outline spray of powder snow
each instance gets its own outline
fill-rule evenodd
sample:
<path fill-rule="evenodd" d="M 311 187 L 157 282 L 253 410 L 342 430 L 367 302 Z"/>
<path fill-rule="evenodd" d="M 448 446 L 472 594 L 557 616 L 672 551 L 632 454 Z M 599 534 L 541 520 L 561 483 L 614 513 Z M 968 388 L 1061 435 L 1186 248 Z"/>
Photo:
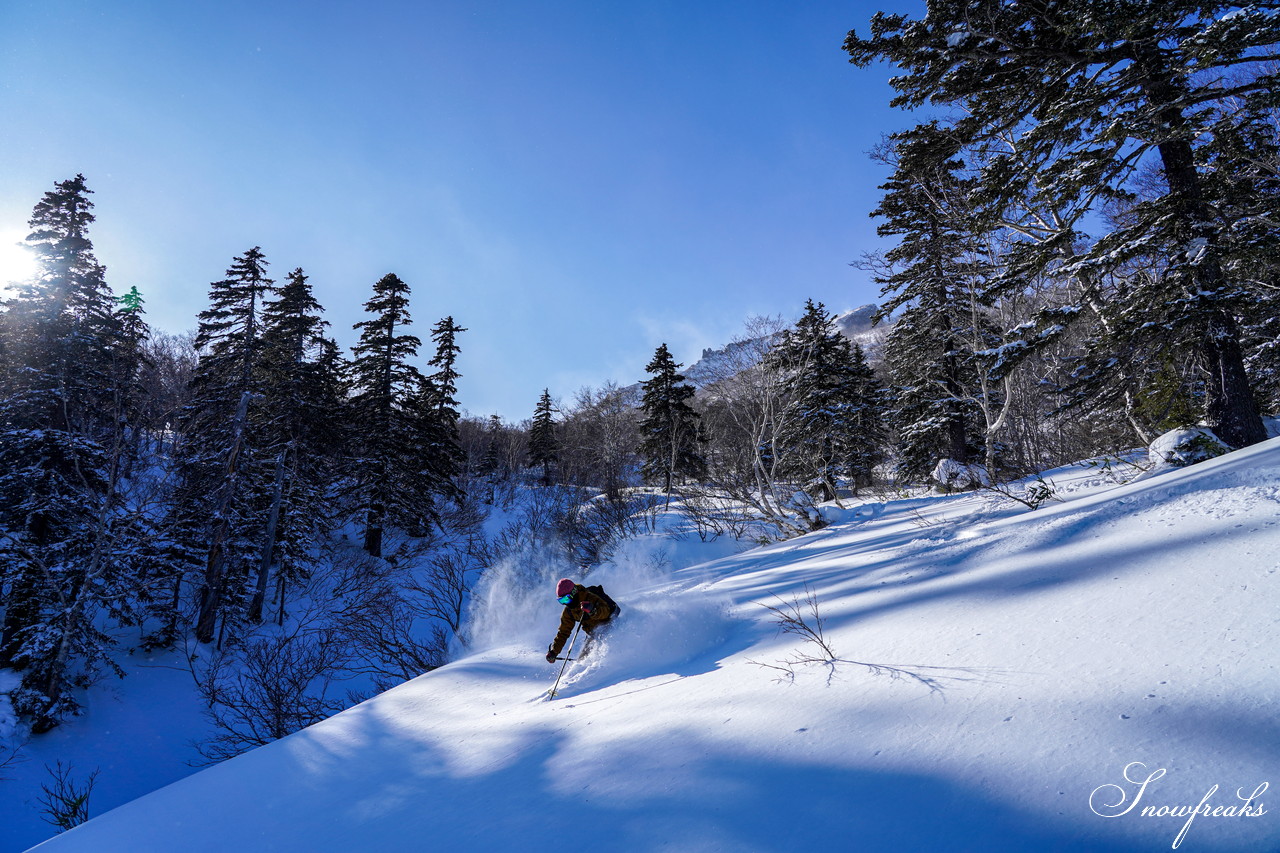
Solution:
<path fill-rule="evenodd" d="M 565 560 L 551 548 L 543 546 L 528 546 L 505 558 L 485 571 L 473 589 L 463 633 L 466 639 L 466 651 L 477 652 L 505 646 L 522 646 L 537 647 L 536 641 L 559 608 L 554 599 L 554 583 L 566 569 Z"/>
<path fill-rule="evenodd" d="M 558 548 L 548 545 L 529 545 L 487 570 L 473 589 L 465 633 L 470 651 L 481 651 L 514 644 L 526 644 L 545 649 L 558 625 L 562 608 L 555 599 L 554 588 L 558 578 L 568 577 L 587 585 L 599 584 L 626 609 L 626 602 L 670 582 L 671 567 L 665 540 L 655 537 L 625 541 L 616 551 L 612 560 L 583 574 L 567 561 Z"/>
<path fill-rule="evenodd" d="M 541 654 L 556 632 L 562 611 L 554 596 L 555 580 L 566 576 L 586 585 L 600 584 L 620 605 L 621 615 L 603 632 L 598 633 L 590 655 L 573 670 L 568 682 L 588 686 L 676 671 L 693 660 L 711 653 L 722 644 L 731 626 L 724 605 L 700 591 L 690 591 L 673 582 L 670 540 L 655 536 L 628 540 L 617 549 L 612 559 L 584 575 L 574 572 L 565 559 L 551 548 L 528 549 L 488 569 L 474 591 L 467 629 L 470 652 L 513 646 Z M 582 649 L 586 636 L 579 637 L 575 655 Z"/>

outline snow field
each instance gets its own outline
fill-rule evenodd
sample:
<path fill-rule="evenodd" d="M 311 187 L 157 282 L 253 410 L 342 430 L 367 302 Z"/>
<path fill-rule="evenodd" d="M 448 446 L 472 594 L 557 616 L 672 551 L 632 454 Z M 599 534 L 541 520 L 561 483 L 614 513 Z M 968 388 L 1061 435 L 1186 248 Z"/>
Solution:
<path fill-rule="evenodd" d="M 609 850 L 749 851 L 834 850 L 1095 851 L 1168 850 L 1187 820 L 1109 809 L 1119 790 L 1131 801 L 1138 791 L 1122 775 L 1134 762 L 1167 772 L 1143 792 L 1142 806 L 1194 806 L 1216 785 L 1211 805 L 1226 806 L 1264 781 L 1279 782 L 1277 641 L 1280 637 L 1280 440 L 1115 488 L 1091 470 L 1061 471 L 1055 479 L 1069 500 L 1031 512 L 975 494 L 905 500 L 837 512 L 843 519 L 820 533 L 695 565 L 699 543 L 652 538 L 633 543 L 583 582 L 601 583 L 625 608 L 618 625 L 554 702 L 541 698 L 556 673 L 542 658 L 560 613 L 548 590 L 563 568 L 534 556 L 490 576 L 479 590 L 471 651 L 456 661 L 310 728 L 155 792 L 46 843 L 40 851 L 276 850 L 560 849 L 580 832 Z M 779 628 L 762 604 L 794 602 L 811 590 L 819 603 L 835 665 L 796 665 L 790 683 L 776 667 L 807 646 Z M 1280 850 L 1280 825 L 1271 815 L 1195 819 L 1180 850 Z"/>
<path fill-rule="evenodd" d="M 44 768 L 60 761 L 73 768 L 72 778 L 81 783 L 95 768 L 100 771 L 90 802 L 91 815 L 97 816 L 194 772 L 187 761 L 198 757 L 190 742 L 208 733 L 200 702 L 180 651 L 146 653 L 140 651 L 125 661 L 130 673 L 124 680 L 108 679 L 85 694 L 83 714 L 71 723 L 28 741 L 18 755 L 16 762 L 0 772 L 0 851 L 22 851 L 56 831 L 39 816 L 41 785 L 51 780 Z M 5 726 L 0 712 L 0 730 Z"/>

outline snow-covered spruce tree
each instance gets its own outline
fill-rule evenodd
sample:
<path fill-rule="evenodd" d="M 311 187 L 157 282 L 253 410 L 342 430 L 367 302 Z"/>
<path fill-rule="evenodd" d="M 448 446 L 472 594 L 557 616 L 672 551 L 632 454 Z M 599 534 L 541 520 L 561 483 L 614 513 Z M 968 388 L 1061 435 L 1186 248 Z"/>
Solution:
<path fill-rule="evenodd" d="M 807 300 L 804 313 L 793 328 L 787 329 L 768 355 L 769 366 L 783 373 L 794 392 L 791 401 L 795 416 L 786 419 L 787 429 L 777 437 L 775 444 L 786 445 L 787 475 L 804 484 L 815 484 L 821 490 L 820 499 L 829 501 L 837 496 L 837 484 L 844 480 L 854 487 L 870 484 L 873 467 L 883 457 L 887 438 L 884 423 L 884 392 L 860 349 L 837 329 L 834 318 L 822 304 Z"/>
<path fill-rule="evenodd" d="M 851 346 L 848 380 L 851 392 L 842 415 L 845 432 L 850 438 L 843 449 L 846 475 L 856 495 L 859 487 L 872 485 L 875 468 L 887 457 L 890 393 L 877 376 L 860 344 L 853 342 Z"/>
<path fill-rule="evenodd" d="M 695 388 L 684 383 L 684 376 L 679 373 L 680 364 L 676 363 L 664 343 L 658 347 L 653 358 L 645 368 L 650 377 L 642 383 L 643 391 L 641 406 L 643 417 L 639 425 L 641 466 L 641 475 L 647 482 L 661 484 L 669 500 L 674 482 L 688 478 L 698 480 L 706 476 L 706 461 L 701 452 L 698 427 L 699 415 L 689 403 L 695 393 Z"/>
<path fill-rule="evenodd" d="M 263 520 L 257 505 L 261 439 L 250 423 L 264 396 L 261 384 L 262 310 L 274 283 L 266 274 L 267 261 L 258 246 L 234 259 L 223 280 L 210 283 L 209 307 L 201 313 L 195 345 L 200 354 L 191 381 L 191 396 L 180 423 L 182 437 L 177 453 L 180 480 L 171 522 L 180 562 L 194 573 L 198 596 L 195 634 L 198 642 L 209 643 L 243 617 L 248 603 L 248 578 L 261 548 Z M 169 640 L 175 636 L 181 574 L 174 576 L 173 612 L 167 613 Z"/>
<path fill-rule="evenodd" d="M 979 461 L 977 351 L 993 343 L 974 304 L 985 272 L 984 246 L 962 202 L 973 188 L 959 173 L 962 167 L 954 139 L 935 123 L 893 135 L 890 144 L 895 173 L 883 188 L 883 201 L 873 214 L 886 220 L 877 228 L 880 235 L 899 238 L 899 244 L 885 253 L 886 270 L 876 277 L 886 298 L 875 317 L 879 322 L 897 313 L 896 321 L 886 340 L 884 358 L 894 389 L 893 421 L 898 437 L 897 468 L 900 479 L 917 481 L 927 476 L 941 457 L 965 465 Z"/>
<path fill-rule="evenodd" d="M 39 271 L 7 300 L 3 317 L 4 345 L 0 351 L 10 388 L 26 398 L 24 405 L 47 409 L 45 417 L 81 434 L 99 436 L 112 429 L 111 383 L 112 345 L 119 328 L 103 267 L 96 259 L 87 229 L 95 219 L 84 176 L 57 183 L 34 208 L 26 243 L 35 258 Z"/>
<path fill-rule="evenodd" d="M 1261 105 L 1273 100 L 1278 76 L 1271 67 L 1242 83 L 1230 82 L 1224 72 L 1274 61 L 1280 41 L 1280 18 L 1270 8 L 1180 0 L 1088 0 L 1067 4 L 1036 0 L 932 0 L 923 19 L 880 13 L 873 17 L 868 39 L 851 32 L 844 45 L 854 64 L 865 66 L 883 58 L 900 67 L 893 104 L 911 109 L 934 103 L 963 110 L 952 129 L 974 146 L 1017 141 L 984 164 L 980 186 L 991 208 L 1031 201 L 1067 213 L 1057 246 L 1073 246 L 1097 200 L 1121 194 L 1137 166 L 1155 157 L 1164 175 L 1167 192 L 1139 209 L 1128 225 L 1111 230 L 1074 257 L 1070 271 L 1096 274 L 1147 250 L 1153 241 L 1178 246 L 1166 272 L 1143 289 L 1125 293 L 1125 313 L 1112 326 L 1119 340 L 1144 340 L 1170 334 L 1196 358 L 1204 379 L 1206 419 L 1222 439 L 1234 446 L 1248 445 L 1265 437 L 1244 365 L 1237 315 L 1243 290 L 1223 269 L 1223 221 L 1209 208 L 1203 171 L 1194 148 L 1219 117 L 1226 98 Z M 1061 259 L 1052 252 L 1041 252 L 1043 265 Z"/>
<path fill-rule="evenodd" d="M 126 618 L 137 597 L 138 562 L 131 550 L 137 543 L 121 513 L 119 488 L 124 456 L 116 371 L 112 369 L 120 330 L 102 266 L 96 261 L 87 228 L 94 220 L 84 177 L 56 183 L 34 208 L 27 243 L 37 257 L 38 273 L 6 301 L 0 317 L 0 587 L 3 591 L 4 616 L 0 631 L 0 665 L 23 671 L 22 684 L 13 697 L 16 709 L 30 720 L 34 731 L 46 731 L 78 708 L 71 690 L 88 682 L 102 667 L 115 668 L 107 653 L 111 643 L 98 621 L 106 614 Z"/>
<path fill-rule="evenodd" d="M 425 511 L 429 511 L 432 481 L 423 475 L 426 468 L 419 403 L 423 390 L 423 376 L 409 361 L 416 356 L 421 340 L 407 331 L 411 320 L 408 308 L 409 286 L 394 274 L 385 275 L 375 284 L 373 296 L 364 306 L 370 318 L 354 325 L 362 334 L 353 352 L 350 376 L 354 395 L 349 403 L 354 427 L 351 438 L 352 471 L 358 511 L 364 520 L 364 550 L 373 557 L 381 557 L 387 524 L 418 527 Z"/>
<path fill-rule="evenodd" d="M 433 493 L 445 496 L 457 494 L 456 480 L 463 472 L 466 461 L 460 442 L 458 424 L 460 417 L 457 395 L 459 374 L 456 366 L 460 348 L 457 343 L 457 335 L 468 330 L 455 323 L 453 317 L 444 317 L 433 326 L 431 337 L 436 346 L 435 354 L 427 364 L 435 370 L 426 377 L 419 404 L 423 445 L 425 450 L 423 475 Z"/>
<path fill-rule="evenodd" d="M 1140 250 L 1131 251 L 1102 275 L 1093 274 L 1107 303 L 1098 311 L 1101 333 L 1092 335 L 1071 381 L 1066 384 L 1074 408 L 1097 410 L 1123 391 L 1130 421 L 1146 443 L 1168 429 L 1198 423 L 1204 415 L 1207 392 L 1202 360 L 1197 357 L 1197 326 L 1187 325 L 1145 330 L 1149 300 L 1159 297 L 1183 250 L 1175 233 L 1156 233 Z M 1269 365 L 1273 365 L 1277 307 L 1276 275 L 1277 221 L 1276 126 L 1269 110 L 1228 98 L 1192 148 L 1201 175 L 1206 206 L 1221 223 L 1219 255 L 1225 277 L 1242 291 L 1233 308 L 1238 312 L 1246 370 L 1258 401 L 1265 404 L 1272 398 Z M 1141 166 L 1129 184 L 1133 193 L 1112 198 L 1107 204 L 1107 223 L 1115 233 L 1138 228 L 1169 190 L 1163 169 L 1154 160 Z"/>
<path fill-rule="evenodd" d="M 271 571 L 275 569 L 277 598 L 283 615 L 285 586 L 300 576 L 307 549 L 328 525 L 326 490 L 333 478 L 342 436 L 343 396 L 333 342 L 324 336 L 323 309 L 314 297 L 306 276 L 300 267 L 290 272 L 267 302 L 262 313 L 261 355 L 258 370 L 263 399 L 253 412 L 255 442 L 269 472 L 261 502 L 265 507 L 265 521 L 258 557 L 252 571 L 253 591 L 247 614 L 250 621 L 261 622 Z"/>
<path fill-rule="evenodd" d="M 127 451 L 126 472 L 138 456 L 143 438 L 146 400 L 142 374 L 152 367 L 147 351 L 150 330 L 144 318 L 144 301 L 136 286 L 116 299 L 115 317 L 119 333 L 112 351 L 112 375 L 111 384 L 114 394 L 112 409 L 116 414 L 116 426 L 125 436 Z"/>
<path fill-rule="evenodd" d="M 549 486 L 552 482 L 552 471 L 559 457 L 559 442 L 556 434 L 555 407 L 548 389 L 543 390 L 530 423 L 527 455 L 529 466 L 542 468 L 542 485 Z"/>
<path fill-rule="evenodd" d="M 484 452 L 478 463 L 477 472 L 491 481 L 501 478 L 503 465 L 501 446 L 502 421 L 499 415 L 495 413 L 490 415 L 485 432 Z"/>
<path fill-rule="evenodd" d="M 1233 281 L 1239 281 L 1248 293 L 1240 302 L 1246 368 L 1264 413 L 1280 414 L 1280 105 L 1264 108 L 1238 103 L 1214 125 L 1211 137 L 1196 149 L 1198 159 L 1204 163 L 1209 208 L 1224 220 L 1224 270 Z"/>

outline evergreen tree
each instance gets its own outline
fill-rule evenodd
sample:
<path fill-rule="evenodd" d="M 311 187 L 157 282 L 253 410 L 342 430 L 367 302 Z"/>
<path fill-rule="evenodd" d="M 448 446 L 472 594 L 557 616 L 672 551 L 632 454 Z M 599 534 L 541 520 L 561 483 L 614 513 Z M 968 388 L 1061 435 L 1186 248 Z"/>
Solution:
<path fill-rule="evenodd" d="M 974 304 L 987 267 L 981 259 L 982 244 L 973 230 L 974 220 L 957 207 L 974 191 L 972 185 L 958 174 L 962 166 L 951 136 L 932 123 L 891 138 L 896 169 L 874 214 L 886 220 L 877 229 L 882 236 L 899 237 L 900 243 L 885 254 L 890 272 L 876 276 L 886 297 L 876 316 L 877 322 L 899 313 L 885 344 L 885 361 L 895 388 L 894 422 L 898 430 L 898 476 L 912 481 L 926 477 L 940 457 L 969 465 L 978 445 L 977 369 L 976 350 L 988 341 L 989 329 L 981 327 L 981 306 Z"/>
<path fill-rule="evenodd" d="M 259 384 L 264 395 L 254 424 L 262 457 L 271 470 L 261 502 L 266 508 L 261 547 L 254 571 L 254 589 L 247 616 L 251 621 L 261 621 L 271 567 L 277 566 L 277 591 L 283 607 L 283 587 L 287 580 L 299 578 L 306 552 L 327 522 L 325 487 L 332 477 L 341 437 L 341 398 L 332 360 L 333 343 L 324 337 L 325 322 L 304 271 L 300 268 L 293 270 L 263 309 Z"/>
<path fill-rule="evenodd" d="M 804 314 L 792 329 L 787 329 L 769 354 L 770 367 L 784 372 L 791 387 L 793 413 L 781 421 L 788 427 L 775 441 L 787 445 L 788 475 L 809 482 L 816 481 L 821 487 L 824 501 L 836 498 L 837 481 L 846 480 L 855 486 L 869 483 L 873 467 L 883 454 L 884 435 L 881 389 L 860 347 L 856 347 L 836 328 L 835 319 L 822 304 L 808 300 Z"/>
<path fill-rule="evenodd" d="M 456 341 L 457 334 L 467 330 L 455 323 L 452 317 L 445 317 L 433 327 L 431 337 L 436 345 L 436 351 L 429 364 L 434 370 L 426 379 L 422 404 L 422 429 L 426 453 L 424 474 L 427 488 L 438 494 L 447 495 L 456 492 L 454 480 L 462 471 L 465 465 L 465 456 L 459 440 L 458 423 L 460 415 L 456 398 L 459 375 L 455 366 L 460 349 Z"/>
<path fill-rule="evenodd" d="M 552 468 L 558 460 L 559 452 L 559 445 L 556 433 L 554 417 L 554 406 L 548 389 L 544 389 L 535 410 L 530 426 L 528 449 L 529 465 L 542 468 L 542 481 L 544 485 L 550 485 L 552 481 Z"/>
<path fill-rule="evenodd" d="M 34 208 L 27 240 L 37 259 L 38 273 L 6 302 L 0 318 L 0 525 L 0 587 L 4 592 L 4 616 L 0 631 L 0 666 L 23 671 L 21 687 L 12 694 L 16 709 L 31 720 L 34 732 L 45 731 L 78 708 L 70 688 L 87 682 L 102 668 L 115 668 L 108 655 L 111 642 L 98 623 L 107 610 L 126 618 L 138 567 L 129 550 L 134 542 L 120 513 L 121 454 L 111 450 L 121 431 L 113 399 L 112 357 L 119 331 L 103 269 L 94 256 L 87 229 L 94 219 L 83 175 L 57 184 Z"/>
<path fill-rule="evenodd" d="M 258 246 L 234 259 L 223 280 L 210 283 L 209 307 L 202 312 L 195 343 L 200 355 L 191 380 L 191 398 L 180 427 L 183 437 L 179 452 L 180 482 L 172 525 L 187 563 L 197 568 L 199 595 L 196 638 L 205 643 L 213 641 L 221 618 L 222 630 L 243 617 L 248 603 L 248 578 L 260 547 L 262 520 L 256 500 L 260 495 L 260 436 L 250 426 L 263 397 L 261 381 L 262 311 L 274 283 L 266 274 L 267 261 Z M 176 613 L 168 618 L 172 632 Z"/>
<path fill-rule="evenodd" d="M 669 499 L 675 478 L 702 479 L 706 473 L 706 463 L 699 450 L 698 414 L 687 402 L 696 394 L 693 386 L 682 384 L 685 377 L 678 372 L 681 365 L 675 362 L 665 345 L 661 344 L 645 370 L 652 377 L 643 382 L 643 396 L 641 406 L 644 416 L 640 424 L 640 453 L 642 457 L 641 474 L 647 482 L 661 483 Z"/>
<path fill-rule="evenodd" d="M 1209 208 L 1224 220 L 1223 269 L 1232 280 L 1241 282 L 1247 293 L 1240 301 L 1242 339 L 1245 346 L 1245 363 L 1262 412 L 1280 413 L 1280 136 L 1277 107 L 1247 109 L 1243 103 L 1216 123 L 1210 138 L 1195 150 L 1199 161 L 1203 163 Z"/>
<path fill-rule="evenodd" d="M 841 449 L 845 473 L 856 492 L 859 487 L 872 485 L 875 467 L 886 457 L 885 449 L 887 444 L 888 391 L 876 376 L 860 344 L 852 343 L 844 387 L 845 392 L 840 413 L 840 434 L 844 436 L 844 443 Z"/>
<path fill-rule="evenodd" d="M 490 416 L 486 433 L 485 451 L 479 466 L 479 473 L 492 481 L 499 478 L 502 466 L 501 445 L 502 427 L 501 418 L 495 413 Z"/>
<path fill-rule="evenodd" d="M 115 396 L 113 407 L 121 442 L 128 427 L 128 438 L 126 464 L 128 469 L 137 458 L 143 431 L 145 396 L 142 384 L 142 373 L 152 366 L 146 351 L 146 345 L 150 337 L 150 330 L 143 317 L 144 300 L 135 286 L 116 300 L 117 306 L 115 313 L 118 336 L 113 352 L 112 388 Z"/>
<path fill-rule="evenodd" d="M 1162 243 L 1177 247 L 1165 271 L 1124 292 L 1110 324 L 1115 342 L 1160 347 L 1169 338 L 1194 357 L 1203 375 L 1206 419 L 1224 441 L 1241 447 L 1266 437 L 1245 372 L 1237 316 L 1243 291 L 1224 266 L 1224 223 L 1209 206 L 1205 169 L 1195 150 L 1223 117 L 1228 97 L 1246 111 L 1272 103 L 1279 76 L 1267 63 L 1280 43 L 1280 18 L 1261 8 L 1186 0 L 1084 0 L 1070 4 L 992 0 L 930 0 L 924 19 L 880 13 L 873 17 L 869 39 L 850 33 L 844 47 L 858 66 L 886 58 L 904 71 L 893 79 L 897 106 L 955 105 L 963 114 L 950 128 L 966 143 L 996 152 L 984 166 L 979 187 L 995 216 L 1008 218 L 1010 208 L 1029 204 L 1061 213 L 1061 226 L 1024 254 L 1006 283 L 1010 288 L 1065 258 L 1067 270 L 1089 281 Z M 1075 254 L 1081 231 L 1099 200 L 1124 196 L 1135 167 L 1147 158 L 1159 162 L 1166 190 L 1158 198 L 1136 207 L 1127 221 Z M 1235 83 L 1225 72 L 1251 67 L 1258 71 L 1249 79 Z"/>
<path fill-rule="evenodd" d="M 8 392 L 22 397 L 21 405 L 43 422 L 87 435 L 110 431 L 112 423 L 110 402 L 112 345 L 119 330 L 111 295 L 105 281 L 105 269 L 96 259 L 87 229 L 95 221 L 83 174 L 56 184 L 34 208 L 27 243 L 39 269 L 32 280 L 21 284 L 6 304 L 0 323 L 4 333 L 1 351 Z"/>
<path fill-rule="evenodd" d="M 263 395 L 259 418 L 262 428 L 261 445 L 272 450 L 291 445 L 290 455 L 306 456 L 321 464 L 338 454 L 342 436 L 341 404 L 343 361 L 335 343 L 324 335 L 328 323 L 322 319 L 323 309 L 314 297 L 306 275 L 299 267 L 288 274 L 285 284 L 273 291 L 273 297 L 265 305 L 262 317 L 261 355 L 257 381 Z"/>
<path fill-rule="evenodd" d="M 243 390 L 253 390 L 261 342 L 262 310 L 275 282 L 266 275 L 267 262 L 260 248 L 255 246 L 234 260 L 226 272 L 226 279 L 210 284 L 209 307 L 201 312 L 195 346 L 201 353 L 200 365 L 194 378 L 195 387 L 207 395 L 216 391 L 221 402 L 237 401 Z"/>
<path fill-rule="evenodd" d="M 352 418 L 360 429 L 352 438 L 358 506 L 365 520 L 364 548 L 370 555 L 381 556 L 386 526 L 390 523 L 418 524 L 431 496 L 423 471 L 427 468 L 426 453 L 420 428 L 424 379 L 409 360 L 416 356 L 421 341 L 407 332 L 411 320 L 408 308 L 409 286 L 392 273 L 375 283 L 373 296 L 364 306 L 371 318 L 354 325 L 362 331 L 359 343 L 354 347 L 351 373 L 354 395 L 351 401 Z"/>

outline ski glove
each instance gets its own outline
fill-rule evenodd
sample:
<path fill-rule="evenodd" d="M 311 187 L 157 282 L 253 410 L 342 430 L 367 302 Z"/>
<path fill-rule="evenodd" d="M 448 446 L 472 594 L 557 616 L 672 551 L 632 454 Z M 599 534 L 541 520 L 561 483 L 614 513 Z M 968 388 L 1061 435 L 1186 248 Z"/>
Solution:
<path fill-rule="evenodd" d="M 546 655 L 546 659 L 548 663 L 554 663 L 556 659 L 556 655 L 549 647 Z"/>
<path fill-rule="evenodd" d="M 588 614 L 592 614 L 594 611 L 594 603 L 589 601 L 582 601 L 581 607 L 584 613 Z"/>

